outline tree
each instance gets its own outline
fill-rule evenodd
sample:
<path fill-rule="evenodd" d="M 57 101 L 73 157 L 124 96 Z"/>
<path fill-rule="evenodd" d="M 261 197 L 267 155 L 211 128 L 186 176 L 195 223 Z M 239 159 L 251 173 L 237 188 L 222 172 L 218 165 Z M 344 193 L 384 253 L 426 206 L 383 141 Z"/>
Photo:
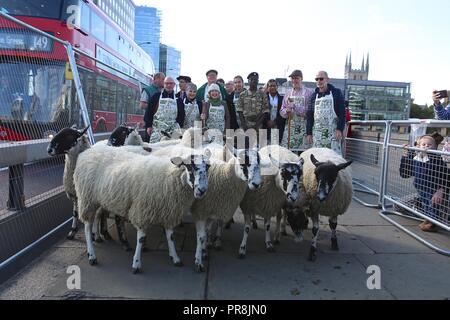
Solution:
<path fill-rule="evenodd" d="M 427 119 L 434 119 L 434 109 L 431 107 L 426 106 L 428 105 L 422 106 L 414 103 L 414 101 L 412 98 L 411 105 L 410 114 L 410 118 Z"/>

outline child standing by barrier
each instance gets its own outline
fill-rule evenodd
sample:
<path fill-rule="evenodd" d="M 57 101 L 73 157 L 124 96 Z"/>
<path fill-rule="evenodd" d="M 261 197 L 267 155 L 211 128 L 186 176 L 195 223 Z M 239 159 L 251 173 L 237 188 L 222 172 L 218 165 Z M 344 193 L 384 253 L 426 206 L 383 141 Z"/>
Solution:
<path fill-rule="evenodd" d="M 426 135 L 419 138 L 417 148 L 425 150 L 416 154 L 411 151 L 405 151 L 401 159 L 400 168 L 400 174 L 402 178 L 408 178 L 414 175 L 414 186 L 418 193 L 420 203 L 424 214 L 435 219 L 439 217 L 439 210 L 437 206 L 442 205 L 444 201 L 448 198 L 450 171 L 440 155 L 428 154 L 426 150 L 437 150 L 438 145 L 443 141 L 443 137 L 438 132 L 432 135 Z M 426 220 L 419 225 L 420 229 L 426 232 L 437 232 L 437 226 L 429 221 Z M 408 144 L 403 146 L 407 148 Z"/>

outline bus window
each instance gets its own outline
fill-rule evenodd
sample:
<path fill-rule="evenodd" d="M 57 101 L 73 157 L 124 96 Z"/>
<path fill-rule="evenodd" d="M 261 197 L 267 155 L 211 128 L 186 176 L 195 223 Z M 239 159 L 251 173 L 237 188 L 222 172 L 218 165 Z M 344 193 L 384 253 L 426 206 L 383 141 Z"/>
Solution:
<path fill-rule="evenodd" d="M 63 0 L 32 0 L 34 1 L 26 0 L 0 0 L 0 9 L 2 8 L 6 10 L 6 12 L 12 15 L 27 16 L 38 17 L 42 17 L 60 20 L 61 16 Z"/>
<path fill-rule="evenodd" d="M 91 33 L 99 40 L 103 42 L 105 42 L 105 21 L 100 18 L 96 13 L 92 12 L 91 13 Z"/>

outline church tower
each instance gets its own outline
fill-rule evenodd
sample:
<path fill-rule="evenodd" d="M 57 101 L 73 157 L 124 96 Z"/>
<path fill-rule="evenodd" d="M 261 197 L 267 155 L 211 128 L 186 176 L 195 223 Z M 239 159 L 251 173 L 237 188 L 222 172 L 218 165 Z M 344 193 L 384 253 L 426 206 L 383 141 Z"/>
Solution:
<path fill-rule="evenodd" d="M 367 59 L 363 58 L 362 62 L 361 69 L 353 69 L 352 64 L 352 60 L 351 51 L 350 54 L 346 56 L 345 72 L 344 77 L 345 79 L 356 80 L 368 80 L 369 66 L 369 52 L 367 55 Z"/>

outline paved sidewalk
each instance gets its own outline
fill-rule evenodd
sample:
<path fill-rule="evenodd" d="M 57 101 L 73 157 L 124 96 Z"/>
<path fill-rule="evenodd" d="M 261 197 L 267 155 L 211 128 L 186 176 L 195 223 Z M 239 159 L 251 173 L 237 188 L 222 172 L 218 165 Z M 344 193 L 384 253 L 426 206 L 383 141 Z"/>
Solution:
<path fill-rule="evenodd" d="M 75 241 L 62 240 L 28 266 L 20 273 L 0 287 L 0 299 L 208 299 L 212 300 L 221 299 L 276 299 L 291 300 L 326 299 L 450 299 L 450 258 L 438 254 L 397 229 L 379 216 L 377 210 L 365 208 L 354 201 L 346 214 L 339 219 L 338 235 L 340 252 L 330 252 L 330 231 L 325 219 L 320 231 L 318 260 L 313 263 L 307 260 L 311 232 L 307 230 L 305 242 L 299 244 L 295 243 L 288 227 L 290 235 L 284 238 L 274 254 L 265 251 L 262 221 L 258 221 L 259 229 L 250 231 L 246 260 L 237 259 L 243 229 L 241 212 L 235 215 L 236 222 L 231 229 L 224 231 L 222 251 L 211 250 L 206 273 L 199 274 L 194 272 L 195 226 L 189 222 L 176 229 L 175 239 L 178 252 L 184 263 L 184 267 L 174 267 L 169 259 L 165 238 L 161 227 L 153 227 L 148 237 L 149 251 L 143 254 L 143 273 L 136 275 L 131 274 L 132 252 L 124 252 L 116 242 L 95 244 L 99 265 L 93 267 L 88 265 L 83 234 L 79 232 Z M 81 291 L 69 291 L 66 284 L 69 275 L 66 271 L 69 265 L 78 265 L 81 270 Z M 369 290 L 366 285 L 369 275 L 365 272 L 371 264 L 381 267 L 381 290 Z M 446 248 L 450 248 L 449 232 L 441 231 L 437 234 L 426 235 Z M 418 231 L 416 221 L 396 217 L 402 224 Z M 134 247 L 135 236 L 130 227 L 128 233 Z"/>

